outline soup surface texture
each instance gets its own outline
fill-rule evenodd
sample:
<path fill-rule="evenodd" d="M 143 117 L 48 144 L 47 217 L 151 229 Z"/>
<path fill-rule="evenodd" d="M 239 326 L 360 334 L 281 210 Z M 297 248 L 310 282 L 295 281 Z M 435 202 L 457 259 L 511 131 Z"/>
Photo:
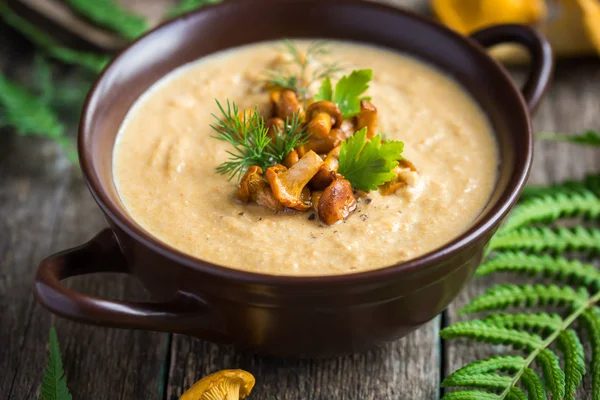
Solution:
<path fill-rule="evenodd" d="M 374 71 L 368 94 L 379 111 L 379 131 L 384 137 L 405 142 L 404 156 L 419 169 L 405 188 L 388 197 L 370 191 L 369 201 L 359 200 L 357 211 L 346 222 L 332 226 L 322 226 L 310 217 L 311 212 L 277 214 L 255 204 L 238 204 L 234 198 L 237 182 L 215 172 L 215 168 L 228 158 L 229 143 L 210 138 L 215 134 L 209 126 L 218 110 L 214 99 L 235 101 L 241 109 L 270 107 L 263 81 L 265 69 L 282 58 L 283 51 L 277 42 L 255 44 L 219 53 L 178 69 L 155 84 L 131 109 L 119 133 L 113 156 L 114 179 L 120 197 L 133 219 L 148 232 L 172 247 L 198 258 L 237 269 L 280 275 L 327 275 L 351 273 L 380 268 L 417 257 L 439 247 L 465 231 L 485 206 L 495 183 L 498 162 L 497 149 L 488 120 L 478 106 L 459 85 L 433 68 L 413 59 L 385 49 L 350 42 L 330 42 L 331 53 L 326 57 L 339 61 L 348 70 L 368 67 Z M 309 42 L 297 41 L 299 48 L 306 48 Z"/>

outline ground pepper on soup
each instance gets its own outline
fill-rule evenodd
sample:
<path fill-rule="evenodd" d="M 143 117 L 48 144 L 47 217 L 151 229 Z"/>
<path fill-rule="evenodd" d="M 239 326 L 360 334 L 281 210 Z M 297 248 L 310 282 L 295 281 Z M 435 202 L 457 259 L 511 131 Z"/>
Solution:
<path fill-rule="evenodd" d="M 495 184 L 498 160 L 496 143 L 487 117 L 467 93 L 450 77 L 424 63 L 391 50 L 363 44 L 338 41 L 315 42 L 295 40 L 300 61 L 316 45 L 318 55 L 300 67 L 308 78 L 300 79 L 287 47 L 278 42 L 257 43 L 219 52 L 175 70 L 154 84 L 130 109 L 120 129 L 113 153 L 113 176 L 118 194 L 130 216 L 140 227 L 169 246 L 203 260 L 241 270 L 281 275 L 325 275 L 353 273 L 380 268 L 414 258 L 440 247 L 465 231 L 483 210 Z M 215 99 L 226 113 L 250 117 L 254 114 L 263 118 L 265 130 L 277 123 L 283 133 L 295 135 L 299 143 L 284 141 L 277 159 L 261 163 L 247 163 L 231 180 L 229 171 L 221 175 L 214 169 L 231 160 L 232 143 L 212 138 L 220 134 L 214 128 L 224 116 Z M 396 163 L 393 179 L 358 189 L 370 175 L 345 172 L 340 165 L 341 144 L 353 140 L 365 147 L 378 135 L 383 143 L 404 142 L 401 156 L 392 158 Z M 304 186 L 310 190 L 310 204 L 306 191 L 288 200 L 307 211 L 291 210 L 275 197 L 265 171 L 281 163 L 271 174 L 273 180 L 286 180 L 296 164 L 314 174 Z M 344 109 L 334 100 L 338 82 L 355 71 L 366 80 L 368 87 L 353 104 L 356 115 L 344 118 Z M 306 121 L 316 120 L 314 128 L 326 133 L 338 128 L 345 134 L 340 144 L 326 140 L 311 145 Z M 333 182 L 351 181 L 350 187 L 331 187 L 331 214 L 319 216 L 318 206 L 325 191 Z M 305 118 L 274 120 L 275 102 L 291 108 L 290 117 L 301 108 Z M 308 108 L 319 100 L 334 103 L 342 114 L 341 126 L 337 127 L 337 110 L 331 106 L 314 108 L 307 119 Z M 300 163 L 309 151 L 297 148 L 317 145 L 310 156 Z M 280 85 L 264 83 L 279 79 Z M 301 187 L 308 175 L 298 180 Z M 297 102 L 284 90 L 292 91 Z M 235 197 L 248 198 L 247 204 Z"/>

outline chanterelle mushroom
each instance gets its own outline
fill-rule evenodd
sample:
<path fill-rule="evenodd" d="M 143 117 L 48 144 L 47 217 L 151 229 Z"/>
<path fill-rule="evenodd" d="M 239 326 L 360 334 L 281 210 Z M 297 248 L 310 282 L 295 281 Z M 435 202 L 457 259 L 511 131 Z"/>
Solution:
<path fill-rule="evenodd" d="M 367 138 L 371 138 L 375 135 L 377 127 L 377 110 L 375 106 L 370 102 L 366 100 L 362 100 L 360 104 L 360 112 L 357 118 L 357 131 L 365 127 L 367 128 Z"/>
<path fill-rule="evenodd" d="M 323 161 L 314 151 L 309 151 L 295 164 L 289 169 L 282 165 L 277 164 L 267 169 L 265 175 L 270 185 L 272 191 L 276 199 L 287 207 L 302 211 L 307 211 L 310 207 L 310 203 L 306 202 L 302 199 L 302 190 L 317 172 L 323 163 Z"/>
<path fill-rule="evenodd" d="M 284 120 L 292 117 L 294 113 L 302 113 L 302 106 L 295 92 L 286 88 L 285 90 L 271 92 L 271 99 L 274 105 L 274 112 L 275 116 Z"/>
<path fill-rule="evenodd" d="M 333 181 L 323 192 L 318 202 L 318 214 L 321 221 L 328 225 L 332 225 L 348 218 L 357 208 L 357 202 L 352 190 L 352 187 L 349 181 L 340 178 Z"/>
<path fill-rule="evenodd" d="M 314 138 L 324 138 L 328 136 L 332 128 L 338 128 L 341 126 L 343 118 L 340 109 L 335 103 L 328 101 L 318 101 L 309 106 L 306 112 L 306 121 L 308 121 L 307 132 Z"/>
<path fill-rule="evenodd" d="M 198 381 L 183 394 L 179 400 L 238 400 L 246 398 L 250 393 L 255 384 L 255 379 L 253 375 L 243 370 L 223 370 L 207 376 Z"/>
<path fill-rule="evenodd" d="M 262 176 L 262 169 L 257 166 L 250 166 L 241 181 L 236 195 L 236 199 L 241 202 L 246 203 L 253 201 L 260 205 L 268 208 L 274 211 L 283 211 L 284 207 L 274 196 L 268 184 Z"/>
<path fill-rule="evenodd" d="M 340 147 L 338 146 L 329 152 L 324 160 L 324 162 L 317 173 L 312 179 L 309 183 L 309 186 L 314 189 L 321 190 L 325 189 L 328 186 L 335 180 L 337 171 L 339 167 L 339 159 Z"/>

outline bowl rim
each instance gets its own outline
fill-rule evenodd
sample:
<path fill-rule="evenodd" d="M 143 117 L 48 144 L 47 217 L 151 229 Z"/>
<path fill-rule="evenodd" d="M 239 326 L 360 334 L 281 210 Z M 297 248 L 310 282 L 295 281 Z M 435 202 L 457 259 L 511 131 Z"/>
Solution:
<path fill-rule="evenodd" d="M 443 245 L 416 258 L 375 269 L 366 271 L 332 275 L 280 275 L 252 272 L 216 264 L 187 254 L 153 236 L 139 227 L 130 216 L 120 210 L 95 174 L 92 161 L 94 152 L 85 150 L 92 147 L 91 142 L 92 132 L 88 132 L 86 121 L 94 114 L 90 109 L 99 87 L 107 75 L 127 52 L 150 36 L 162 35 L 163 31 L 175 25 L 203 14 L 227 9 L 236 6 L 236 0 L 206 6 L 164 22 L 133 41 L 113 58 L 97 78 L 87 96 L 84 105 L 78 131 L 78 150 L 80 166 L 87 185 L 94 199 L 108 218 L 122 231 L 156 253 L 181 265 L 214 277 L 242 283 L 248 283 L 277 286 L 295 286 L 302 285 L 321 286 L 366 284 L 401 275 L 428 266 L 435 266 L 479 240 L 493 229 L 508 213 L 517 200 L 527 181 L 533 160 L 533 134 L 530 113 L 521 91 L 517 86 L 506 69 L 486 53 L 484 48 L 474 41 L 454 31 L 423 15 L 401 8 L 397 8 L 390 5 L 362 0 L 334 0 L 333 5 L 361 7 L 375 9 L 413 19 L 458 41 L 479 56 L 478 62 L 485 62 L 506 80 L 506 84 L 515 92 L 526 124 L 524 156 L 522 165 L 517 165 L 505 188 L 491 208 L 484 214 L 480 214 L 467 230 Z M 273 0 L 240 0 L 245 3 L 266 4 Z M 309 4 L 318 4 L 321 0 L 292 0 Z"/>

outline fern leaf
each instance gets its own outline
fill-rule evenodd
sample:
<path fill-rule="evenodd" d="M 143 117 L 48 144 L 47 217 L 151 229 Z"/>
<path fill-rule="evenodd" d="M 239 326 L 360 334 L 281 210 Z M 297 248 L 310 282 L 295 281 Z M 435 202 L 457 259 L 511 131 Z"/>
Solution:
<path fill-rule="evenodd" d="M 547 400 L 546 392 L 543 384 L 541 380 L 535 371 L 530 368 L 526 368 L 523 373 L 521 380 L 524 386 L 528 393 L 528 400 Z"/>
<path fill-rule="evenodd" d="M 551 194 L 531 199 L 520 204 L 515 208 L 504 225 L 500 228 L 499 233 L 502 234 L 521 227 L 528 224 L 540 222 L 552 222 L 563 217 L 569 217 L 580 216 L 595 219 L 600 217 L 600 199 L 589 190 L 585 190 L 580 192 Z"/>
<path fill-rule="evenodd" d="M 575 292 L 571 287 L 567 286 L 559 287 L 555 285 L 525 285 L 504 284 L 493 286 L 462 309 L 459 313 L 463 314 L 486 311 L 501 310 L 513 306 L 525 305 L 530 306 L 535 304 L 540 305 L 566 305 L 571 307 L 578 306 L 586 302 L 589 297 L 587 293 L 582 290 Z"/>
<path fill-rule="evenodd" d="M 477 277 L 491 274 L 497 272 L 511 272 L 525 274 L 530 276 L 539 275 L 552 278 L 555 280 L 583 285 L 595 289 L 600 288 L 600 272 L 594 265 L 581 263 L 580 261 L 546 255 L 536 255 L 519 252 L 503 252 L 497 254 L 493 257 L 481 265 L 476 272 Z"/>
<path fill-rule="evenodd" d="M 72 397 L 66 385 L 66 381 L 62 362 L 61 358 L 59 345 L 55 329 L 52 327 L 50 331 L 49 340 L 49 359 L 48 363 L 41 386 L 42 398 L 44 400 L 72 400 Z"/>
<path fill-rule="evenodd" d="M 513 314 L 502 313 L 498 314 L 491 314 L 482 320 L 487 324 L 512 329 L 532 331 L 536 333 L 546 333 L 560 329 L 562 323 L 562 319 L 559 315 L 555 314 L 540 313 L 528 314 L 518 313 L 520 314 Z"/>
<path fill-rule="evenodd" d="M 560 142 L 569 142 L 583 145 L 599 147 L 600 145 L 600 133 L 593 130 L 589 130 L 582 133 L 576 134 L 566 134 L 554 133 L 542 132 L 537 134 L 536 138 L 540 140 L 544 140 Z"/>
<path fill-rule="evenodd" d="M 15 128 L 17 132 L 23 135 L 40 135 L 52 138 L 57 138 L 64 134 L 65 128 L 59 121 L 57 116 L 51 109 L 47 107 L 39 97 L 28 91 L 25 87 L 10 81 L 0 73 L 0 107 L 7 124 Z"/>
<path fill-rule="evenodd" d="M 541 366 L 544 378 L 545 385 L 551 394 L 553 399 L 563 399 L 565 392 L 565 373 L 561 368 L 558 356 L 552 351 L 548 349 L 542 349 L 536 357 L 536 362 Z"/>
<path fill-rule="evenodd" d="M 460 391 L 450 392 L 445 394 L 441 400 L 499 400 L 499 396 L 492 393 L 476 390 L 462 390 Z"/>
<path fill-rule="evenodd" d="M 521 202 L 537 197 L 541 197 L 558 193 L 558 192 L 567 193 L 579 192 L 589 190 L 597 195 L 600 195 L 600 174 L 591 174 L 586 176 L 583 180 L 570 180 L 557 184 L 549 186 L 541 186 L 527 185 L 524 189 L 519 200 Z"/>
<path fill-rule="evenodd" d="M 89 0 L 68 0 L 69 5 L 77 12 L 87 18 L 101 26 L 117 33 L 128 39 L 134 39 L 143 34 L 148 28 L 144 17 L 128 12 L 112 0 L 95 0 L 92 6 Z"/>
<path fill-rule="evenodd" d="M 527 396 L 526 395 L 521 389 L 513 386 L 507 394 L 506 399 L 509 400 L 527 400 Z"/>
<path fill-rule="evenodd" d="M 35 26 L 23 19 L 11 10 L 9 6 L 4 2 L 0 2 L 0 18 L 6 23 L 26 37 L 29 40 L 53 58 L 68 64 L 72 64 L 79 65 L 95 73 L 102 71 L 110 59 L 109 57 L 90 53 L 75 51 L 60 45 L 51 38 L 45 33 L 41 31 Z"/>
<path fill-rule="evenodd" d="M 459 369 L 445 379 L 449 379 L 458 376 L 464 376 L 482 374 L 499 371 L 515 372 L 522 368 L 525 363 L 525 359 L 519 356 L 512 356 L 508 355 L 506 356 L 497 356 L 486 359 L 473 362 Z"/>
<path fill-rule="evenodd" d="M 180 0 L 178 5 L 173 7 L 168 11 L 167 16 L 170 17 L 175 17 L 182 14 L 189 12 L 208 5 L 220 3 L 224 0 Z"/>
<path fill-rule="evenodd" d="M 581 316 L 581 320 L 587 332 L 588 338 L 591 344 L 592 354 L 591 370 L 592 380 L 592 398 L 596 399 L 600 398 L 600 309 L 597 307 L 593 307 L 586 310 Z"/>
<path fill-rule="evenodd" d="M 525 250 L 537 252 L 548 251 L 559 253 L 566 251 L 577 251 L 593 253 L 600 253 L 600 229 L 586 229 L 580 226 L 572 229 L 564 228 L 559 228 L 555 230 L 547 227 L 531 228 L 522 228 L 499 235 L 493 237 L 488 246 L 488 251 L 499 250 Z"/>
<path fill-rule="evenodd" d="M 585 369 L 584 348 L 575 331 L 571 329 L 564 330 L 566 331 L 561 332 L 557 339 L 557 345 L 563 354 L 565 378 L 565 400 L 575 400 L 575 391 L 580 384 L 585 373 Z"/>
<path fill-rule="evenodd" d="M 486 373 L 484 374 L 478 374 L 462 375 L 446 378 L 442 383 L 441 387 L 467 387 L 487 389 L 502 390 L 511 384 L 513 378 L 506 376 L 493 373 Z"/>
<path fill-rule="evenodd" d="M 443 339 L 468 338 L 487 343 L 498 344 L 511 345 L 516 348 L 525 348 L 532 349 L 541 346 L 543 341 L 539 335 L 520 331 L 514 329 L 510 329 L 488 325 L 480 320 L 459 322 L 443 329 L 439 334 Z"/>

